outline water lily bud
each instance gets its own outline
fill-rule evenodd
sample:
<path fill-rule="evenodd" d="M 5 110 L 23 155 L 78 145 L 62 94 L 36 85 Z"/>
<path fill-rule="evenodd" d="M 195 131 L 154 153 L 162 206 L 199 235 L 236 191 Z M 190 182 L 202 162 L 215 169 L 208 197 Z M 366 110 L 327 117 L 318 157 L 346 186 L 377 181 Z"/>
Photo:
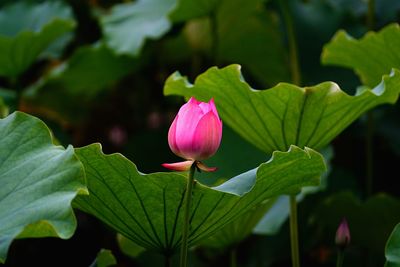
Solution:
<path fill-rule="evenodd" d="M 222 122 L 220 119 L 213 100 L 212 98 L 208 103 L 198 101 L 192 97 L 188 102 L 181 107 L 172 124 L 170 127 L 168 135 L 168 142 L 171 149 L 175 154 L 187 160 L 187 163 L 173 163 L 180 165 L 174 168 L 173 164 L 163 164 L 163 166 L 172 169 L 181 171 L 190 168 L 193 162 L 201 161 L 210 157 L 215 154 L 220 145 L 222 134 Z M 204 167 L 206 171 L 211 171 L 203 165 L 198 165 L 199 168 Z"/>
<path fill-rule="evenodd" d="M 346 218 L 343 218 L 337 230 L 335 240 L 336 245 L 341 249 L 345 249 L 349 244 L 350 242 L 350 233 Z"/>

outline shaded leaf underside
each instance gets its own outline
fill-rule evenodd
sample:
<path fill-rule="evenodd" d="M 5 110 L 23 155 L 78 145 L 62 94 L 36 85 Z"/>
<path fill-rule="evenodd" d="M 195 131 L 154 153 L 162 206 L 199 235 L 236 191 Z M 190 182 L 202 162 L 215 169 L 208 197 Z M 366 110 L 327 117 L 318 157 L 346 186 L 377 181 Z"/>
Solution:
<path fill-rule="evenodd" d="M 32 237 L 55 236 L 68 239 L 73 233 L 76 227 L 76 222 L 71 205 L 72 199 L 79 193 L 85 193 L 86 189 L 84 185 L 84 173 L 82 165 L 76 158 L 72 146 L 66 149 L 52 144 L 52 140 L 49 130 L 39 119 L 20 112 L 16 112 L 5 118 L 0 120 L 0 181 L 1 185 L 0 190 L 0 262 L 4 261 L 10 244 L 15 237 Z"/>
<path fill-rule="evenodd" d="M 333 82 L 325 82 L 315 86 L 302 88 L 291 84 L 281 83 L 269 90 L 254 90 L 243 79 L 239 65 L 231 65 L 221 69 L 213 67 L 196 78 L 195 84 L 190 84 L 186 77 L 182 77 L 178 72 L 171 75 L 166 82 L 164 89 L 165 95 L 181 95 L 187 98 L 194 96 L 201 101 L 206 101 L 213 97 L 223 120 L 245 139 L 266 153 L 270 153 L 275 150 L 286 151 L 291 144 L 301 147 L 305 146 L 320 149 L 327 145 L 334 138 L 365 111 L 379 104 L 396 102 L 400 89 L 400 75 L 398 70 L 394 70 L 390 75 L 384 76 L 381 83 L 372 90 L 367 89 L 354 96 L 350 96 L 345 93 Z"/>
<path fill-rule="evenodd" d="M 83 162 L 88 178 L 89 196 L 80 196 L 76 198 L 75 205 L 84 211 L 92 214 L 140 246 L 167 254 L 174 253 L 179 246 L 181 239 L 183 212 L 183 201 L 187 179 L 184 175 L 177 173 L 161 173 L 143 174 L 139 173 L 134 164 L 119 154 L 104 155 L 99 145 L 96 144 L 76 150 L 79 159 Z M 268 163 L 262 164 L 258 170 L 254 170 L 231 179 L 226 183 L 216 188 L 209 188 L 197 182 L 194 189 L 190 221 L 191 225 L 189 241 L 192 245 L 215 232 L 223 226 L 251 209 L 263 201 L 281 194 L 297 192 L 301 186 L 318 184 L 321 173 L 326 169 L 321 155 L 311 149 L 303 150 L 292 146 L 290 152 L 276 152 Z M 257 171 L 257 181 L 255 177 Z"/>

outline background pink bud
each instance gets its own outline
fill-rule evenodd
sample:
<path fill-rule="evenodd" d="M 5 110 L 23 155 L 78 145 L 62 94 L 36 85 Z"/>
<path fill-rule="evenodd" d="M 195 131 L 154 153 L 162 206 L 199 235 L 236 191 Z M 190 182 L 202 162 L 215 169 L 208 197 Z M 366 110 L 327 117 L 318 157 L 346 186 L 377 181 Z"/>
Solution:
<path fill-rule="evenodd" d="M 220 144 L 222 136 L 222 123 L 217 112 L 213 99 L 212 99 L 207 103 L 198 101 L 192 97 L 188 102 L 181 107 L 172 124 L 170 127 L 168 135 L 168 142 L 171 149 L 175 154 L 185 159 L 192 160 L 203 160 L 208 158 L 215 154 Z"/>
<path fill-rule="evenodd" d="M 350 241 L 350 233 L 346 218 L 343 218 L 340 225 L 339 226 L 336 233 L 335 242 L 338 247 L 342 249 L 346 248 L 349 245 Z"/>

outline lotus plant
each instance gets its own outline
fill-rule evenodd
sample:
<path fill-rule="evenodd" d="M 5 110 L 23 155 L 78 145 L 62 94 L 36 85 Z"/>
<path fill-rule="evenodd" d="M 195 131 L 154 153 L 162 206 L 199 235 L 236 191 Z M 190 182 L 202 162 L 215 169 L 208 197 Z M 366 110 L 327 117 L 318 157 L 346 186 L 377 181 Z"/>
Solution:
<path fill-rule="evenodd" d="M 186 171 L 190 170 L 188 179 L 187 188 L 185 195 L 185 208 L 182 239 L 180 265 L 185 267 L 187 264 L 188 237 L 189 221 L 189 216 L 192 194 L 192 190 L 194 182 L 194 173 L 196 168 L 205 171 L 215 171 L 217 167 L 208 167 L 201 162 L 215 154 L 220 145 L 222 134 L 222 122 L 220 119 L 213 98 L 207 103 L 198 101 L 193 96 L 188 102 L 181 107 L 170 127 L 168 135 L 168 142 L 171 149 L 174 154 L 185 159 L 183 162 L 171 163 L 167 163 L 161 164 L 166 168 L 177 171 Z"/>

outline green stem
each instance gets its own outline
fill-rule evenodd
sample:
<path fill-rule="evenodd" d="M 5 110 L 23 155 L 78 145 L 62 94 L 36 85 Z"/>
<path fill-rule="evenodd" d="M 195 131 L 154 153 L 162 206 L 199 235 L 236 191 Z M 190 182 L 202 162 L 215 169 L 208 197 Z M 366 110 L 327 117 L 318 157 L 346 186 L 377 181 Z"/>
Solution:
<path fill-rule="evenodd" d="M 298 236 L 297 212 L 297 205 L 296 196 L 294 195 L 290 195 L 290 229 L 291 249 L 292 263 L 292 267 L 300 267 L 299 247 Z"/>
<path fill-rule="evenodd" d="M 293 83 L 300 86 L 301 84 L 301 76 L 299 62 L 297 47 L 297 42 L 292 18 L 287 0 L 279 0 L 280 7 L 286 29 L 289 47 L 289 61 L 292 79 Z"/>
<path fill-rule="evenodd" d="M 164 267 L 170 267 L 171 265 L 171 256 L 169 255 L 164 255 Z"/>
<path fill-rule="evenodd" d="M 366 181 L 365 194 L 367 198 L 372 195 L 373 187 L 373 146 L 374 126 L 374 122 L 373 111 L 371 110 L 367 112 L 367 130 L 365 142 L 366 154 Z M 369 30 L 374 30 L 375 26 L 375 0 L 368 0 L 367 26 Z M 365 265 L 366 267 L 371 266 L 369 258 L 370 258 L 370 254 L 368 249 L 365 249 L 364 253 Z"/>
<path fill-rule="evenodd" d="M 237 267 L 237 252 L 236 248 L 232 248 L 230 252 L 230 267 Z"/>
<path fill-rule="evenodd" d="M 344 252 L 341 248 L 340 250 L 339 248 L 337 258 L 337 262 L 336 267 L 342 267 L 343 265 L 344 256 Z"/>
<path fill-rule="evenodd" d="M 367 197 L 371 196 L 372 192 L 373 184 L 373 146 L 374 124 L 374 119 L 372 111 L 368 111 L 370 112 L 367 112 L 367 125 L 366 146 L 366 195 Z"/>
<path fill-rule="evenodd" d="M 369 30 L 374 30 L 375 26 L 375 0 L 369 0 L 368 3 L 367 23 Z"/>
<path fill-rule="evenodd" d="M 219 42 L 218 33 L 217 14 L 217 10 L 214 10 L 210 15 L 210 23 L 212 38 L 211 51 L 213 64 L 216 66 L 218 65 L 219 59 L 218 50 Z"/>
<path fill-rule="evenodd" d="M 297 42 L 293 22 L 288 3 L 288 0 L 279 0 L 279 4 L 286 29 L 289 47 L 290 67 L 292 79 L 292 82 L 297 85 L 301 86 L 301 76 L 299 62 L 297 47 Z M 298 236 L 297 213 L 297 203 L 295 195 L 290 195 L 290 231 L 291 247 L 292 267 L 300 267 L 299 246 Z"/>
<path fill-rule="evenodd" d="M 365 192 L 367 197 L 371 196 L 372 192 L 373 184 L 373 146 L 374 124 L 374 120 L 372 111 L 367 111 L 367 130 L 365 143 L 366 149 L 366 187 Z M 368 0 L 368 4 L 367 25 L 369 30 L 373 30 L 375 26 L 375 0 Z"/>
<path fill-rule="evenodd" d="M 189 172 L 187 186 L 185 194 L 185 200 L 184 219 L 182 235 L 181 253 L 180 258 L 180 266 L 183 267 L 187 267 L 188 242 L 189 226 L 190 212 L 192 196 L 192 192 L 194 181 L 194 174 L 196 167 L 196 163 L 193 163 L 191 167 Z"/>

